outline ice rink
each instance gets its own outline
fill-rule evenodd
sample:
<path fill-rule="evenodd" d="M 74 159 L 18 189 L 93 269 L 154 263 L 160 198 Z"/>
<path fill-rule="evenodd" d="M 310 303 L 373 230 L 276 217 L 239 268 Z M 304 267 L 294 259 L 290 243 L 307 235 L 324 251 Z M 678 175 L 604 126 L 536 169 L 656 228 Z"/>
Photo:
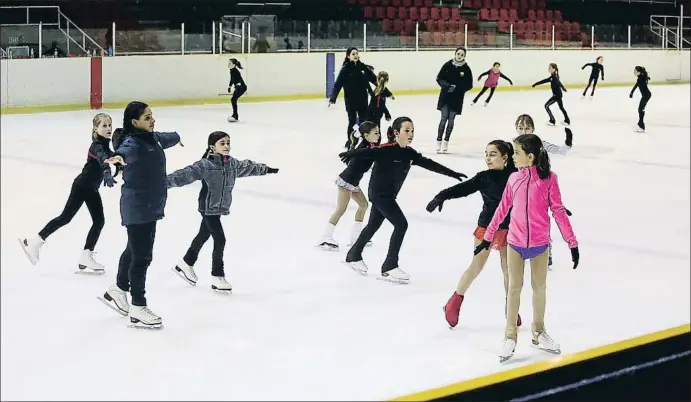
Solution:
<path fill-rule="evenodd" d="M 472 257 L 473 234 L 482 202 L 479 194 L 446 203 L 442 213 L 427 214 L 424 206 L 439 191 L 457 182 L 413 166 L 399 198 L 410 224 L 400 257 L 401 268 L 411 275 L 410 285 L 397 285 L 375 280 L 386 251 L 392 226 L 386 222 L 363 256 L 370 267 L 370 277 L 360 276 L 341 263 L 346 251 L 331 253 L 314 248 L 337 201 L 334 180 L 343 167 L 337 155 L 343 148 L 346 119 L 342 100 L 328 109 L 326 100 L 240 104 L 241 123 L 226 123 L 229 105 L 153 108 L 157 131 L 179 131 L 185 146 L 167 150 L 169 172 L 197 161 L 205 149 L 207 134 L 218 129 L 231 133 L 232 155 L 281 168 L 278 175 L 238 179 L 230 216 L 223 219 L 226 236 L 225 267 L 235 292 L 230 296 L 217 295 L 209 289 L 211 242 L 207 243 L 196 266 L 199 286 L 190 287 L 170 270 L 182 256 L 199 228 L 196 200 L 200 184 L 170 190 L 165 219 L 159 222 L 153 261 L 148 273 L 147 292 L 150 307 L 165 319 L 162 331 L 137 330 L 96 299 L 115 279 L 118 259 L 127 239 L 119 217 L 119 188 L 102 189 L 107 222 L 96 250 L 108 273 L 99 277 L 73 274 L 91 220 L 86 208 L 47 241 L 38 266 L 30 266 L 16 239 L 33 235 L 62 210 L 72 182 L 86 160 L 94 111 L 1 116 L 2 200 L 1 204 L 2 400 L 148 400 L 377 400 L 392 398 L 554 357 L 530 347 L 531 290 L 526 278 L 521 309 L 524 323 L 514 359 L 501 366 L 496 356 L 504 334 L 504 297 L 498 253 L 494 253 L 466 297 L 458 329 L 450 332 L 441 310 Z M 689 232 L 690 86 L 652 86 L 645 134 L 633 133 L 640 94 L 629 100 L 630 87 L 598 89 L 594 100 L 582 100 L 579 89 L 569 90 L 564 101 L 573 123 L 574 147 L 566 157 L 552 156 L 552 169 L 558 173 L 565 205 L 573 212 L 571 220 L 580 243 L 581 265 L 573 271 L 568 248 L 553 225 L 555 269 L 549 273 L 547 329 L 567 354 L 687 323 L 690 315 Z M 466 105 L 463 115 L 457 118 L 449 155 L 434 154 L 437 121 L 436 96 L 399 96 L 388 104 L 393 116 L 409 115 L 415 123 L 414 149 L 468 176 L 484 169 L 483 152 L 487 141 L 514 138 L 513 122 L 520 113 L 530 113 L 536 120 L 537 134 L 549 142 L 564 143 L 564 127 L 547 127 L 543 106 L 550 89 L 512 92 L 499 88 L 489 107 Z M 355 209 L 351 206 L 337 229 L 338 239 L 345 245 Z M 121 126 L 122 110 L 110 110 L 116 127 Z"/>

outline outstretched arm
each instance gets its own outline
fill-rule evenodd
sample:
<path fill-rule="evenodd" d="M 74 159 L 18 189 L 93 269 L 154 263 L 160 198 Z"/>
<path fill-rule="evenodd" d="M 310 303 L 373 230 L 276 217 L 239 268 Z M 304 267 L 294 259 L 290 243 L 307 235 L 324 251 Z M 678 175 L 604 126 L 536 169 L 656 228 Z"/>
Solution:
<path fill-rule="evenodd" d="M 444 166 L 438 163 L 431 159 L 425 157 L 416 151 L 410 149 L 410 151 L 415 153 L 412 159 L 412 163 L 425 169 L 430 171 L 450 177 L 458 179 L 467 178 L 467 176 L 461 173 L 456 172 L 451 169 Z"/>
<path fill-rule="evenodd" d="M 180 135 L 176 132 L 155 132 L 154 134 L 163 149 L 167 149 L 180 143 Z"/>
<path fill-rule="evenodd" d="M 548 77 L 548 78 L 541 80 L 533 84 L 532 87 L 534 87 L 545 84 L 550 82 L 551 78 L 552 77 Z"/>
<path fill-rule="evenodd" d="M 435 196 L 435 199 L 444 200 L 455 199 L 465 197 L 474 193 L 480 190 L 481 185 L 482 181 L 482 178 L 479 174 L 464 182 L 459 183 L 440 192 Z"/>
<path fill-rule="evenodd" d="M 168 188 L 181 187 L 192 183 L 198 180 L 203 180 L 205 176 L 206 171 L 204 168 L 205 160 L 199 160 L 193 164 L 181 169 L 175 171 L 166 177 Z"/>
<path fill-rule="evenodd" d="M 268 166 L 264 164 L 259 163 L 249 160 L 238 160 L 231 157 L 230 160 L 231 165 L 236 169 L 237 173 L 237 177 L 242 177 L 255 176 L 266 175 L 268 171 Z"/>
<path fill-rule="evenodd" d="M 513 85 L 513 83 L 511 79 L 503 74 L 504 73 L 500 73 L 500 77 L 506 80 L 512 85 Z"/>

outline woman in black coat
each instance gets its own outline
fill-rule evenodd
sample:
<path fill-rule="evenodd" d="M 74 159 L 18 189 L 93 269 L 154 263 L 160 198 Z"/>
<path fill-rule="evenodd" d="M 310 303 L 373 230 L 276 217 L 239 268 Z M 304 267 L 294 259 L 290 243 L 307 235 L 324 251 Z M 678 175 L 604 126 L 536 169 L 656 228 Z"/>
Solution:
<path fill-rule="evenodd" d="M 454 121 L 456 116 L 462 113 L 464 97 L 465 93 L 473 87 L 473 81 L 472 72 L 465 60 L 467 50 L 463 47 L 458 47 L 455 52 L 454 58 L 445 63 L 440 70 L 436 78 L 437 83 L 441 87 L 437 107 L 441 112 L 441 120 L 438 127 L 437 144 L 436 149 L 437 153 L 446 153 L 448 150 L 448 143 L 454 127 Z"/>
<path fill-rule="evenodd" d="M 351 47 L 346 51 L 346 56 L 341 69 L 336 79 L 329 101 L 329 106 L 335 103 L 341 89 L 343 89 L 346 109 L 348 117 L 348 126 L 346 130 L 346 136 L 347 140 L 345 144 L 346 149 L 350 147 L 350 135 L 353 130 L 353 126 L 359 122 L 364 122 L 367 118 L 367 112 L 369 100 L 368 96 L 371 91 L 370 82 L 376 85 L 376 76 L 370 68 L 359 60 L 359 54 L 357 48 Z"/>

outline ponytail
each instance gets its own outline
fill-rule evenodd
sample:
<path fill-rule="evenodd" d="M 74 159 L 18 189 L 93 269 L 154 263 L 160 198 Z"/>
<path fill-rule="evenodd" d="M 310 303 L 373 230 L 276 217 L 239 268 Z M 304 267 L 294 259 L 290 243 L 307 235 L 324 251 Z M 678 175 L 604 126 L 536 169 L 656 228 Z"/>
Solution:
<path fill-rule="evenodd" d="M 116 152 L 119 147 L 124 139 L 123 136 L 123 131 L 125 131 L 121 128 L 118 128 L 114 130 L 111 140 L 113 146 L 113 150 Z"/>
<path fill-rule="evenodd" d="M 385 87 L 386 84 L 388 83 L 389 77 L 388 73 L 385 71 L 380 71 L 377 75 L 377 85 L 374 92 L 375 96 L 376 96 L 380 95 L 383 91 Z"/>
<path fill-rule="evenodd" d="M 230 61 L 232 61 L 236 67 L 237 68 L 241 70 L 243 69 L 241 62 L 236 58 L 231 58 Z"/>
<path fill-rule="evenodd" d="M 555 63 L 550 63 L 549 66 L 555 70 L 555 74 L 558 79 L 559 77 L 559 72 L 558 65 Z"/>
<path fill-rule="evenodd" d="M 545 180 L 550 176 L 551 172 L 551 168 L 549 156 L 547 152 L 544 147 L 540 147 L 536 159 L 535 163 L 537 172 L 540 179 Z"/>
<path fill-rule="evenodd" d="M 389 126 L 387 130 L 387 142 L 390 143 L 395 142 L 395 134 L 394 130 L 392 126 Z"/>
<path fill-rule="evenodd" d="M 646 82 L 650 81 L 650 77 L 645 67 L 641 66 L 636 66 L 635 69 L 635 71 L 639 72 L 640 76 L 644 78 L 646 81 Z"/>
<path fill-rule="evenodd" d="M 408 122 L 412 123 L 412 120 L 408 117 L 403 116 L 395 119 L 394 120 L 391 125 L 387 130 L 387 139 L 389 143 L 394 142 L 396 138 L 396 132 L 400 132 L 403 124 Z"/>
<path fill-rule="evenodd" d="M 551 168 L 549 156 L 545 149 L 541 139 L 536 134 L 524 134 L 518 136 L 514 141 L 514 143 L 520 146 L 525 153 L 534 155 L 534 161 L 533 163 L 536 168 L 539 177 L 543 180 L 547 179 L 551 173 Z"/>

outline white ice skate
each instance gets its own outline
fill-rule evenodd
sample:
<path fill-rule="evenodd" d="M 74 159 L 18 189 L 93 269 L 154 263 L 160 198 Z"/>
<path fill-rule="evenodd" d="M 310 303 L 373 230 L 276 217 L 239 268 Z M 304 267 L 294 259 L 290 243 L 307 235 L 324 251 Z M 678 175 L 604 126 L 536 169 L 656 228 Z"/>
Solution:
<path fill-rule="evenodd" d="M 566 121 L 562 121 L 560 122 L 563 126 L 570 127 L 570 121 L 568 124 Z"/>
<path fill-rule="evenodd" d="M 553 340 L 546 332 L 539 333 L 533 332 L 532 346 L 536 348 L 550 353 L 557 354 L 561 354 L 560 345 Z"/>
<path fill-rule="evenodd" d="M 501 364 L 507 361 L 513 356 L 515 349 L 516 345 L 516 341 L 507 338 L 505 339 L 501 348 L 498 354 Z"/>
<path fill-rule="evenodd" d="M 230 123 L 234 123 L 238 121 L 239 120 L 232 116 L 229 116 L 227 119 L 228 122 Z"/>
<path fill-rule="evenodd" d="M 352 247 L 358 239 L 363 228 L 363 226 L 362 222 L 356 222 L 358 221 L 354 222 L 351 230 L 350 239 L 348 243 L 347 242 L 347 247 Z M 365 246 L 368 247 L 372 245 L 372 241 L 371 240 L 367 242 Z"/>
<path fill-rule="evenodd" d="M 399 268 L 395 268 L 381 274 L 381 278 L 380 279 L 394 283 L 403 284 L 408 284 L 410 280 L 409 275 Z"/>
<path fill-rule="evenodd" d="M 158 329 L 162 328 L 162 318 L 154 313 L 146 306 L 132 306 L 129 313 L 130 323 L 129 327 L 135 328 Z"/>
<path fill-rule="evenodd" d="M 644 129 L 640 127 L 636 126 L 633 131 L 636 133 L 644 133 L 646 132 L 645 129 Z"/>
<path fill-rule="evenodd" d="M 348 262 L 344 262 L 352 269 L 356 272 L 364 276 L 367 276 L 368 270 L 368 266 L 364 263 L 363 259 L 359 261 Z"/>
<path fill-rule="evenodd" d="M 212 276 L 211 285 L 211 289 L 217 292 L 224 294 L 232 294 L 232 288 L 231 284 L 226 281 L 225 277 L 221 276 Z"/>
<path fill-rule="evenodd" d="M 484 105 L 484 107 L 487 107 L 488 106 L 488 102 L 485 102 Z"/>
<path fill-rule="evenodd" d="M 437 153 L 441 153 L 442 143 L 442 141 L 437 141 L 436 144 L 436 151 Z"/>
<path fill-rule="evenodd" d="M 556 126 L 556 123 L 554 122 L 550 122 L 548 121 L 547 125 L 550 126 Z"/>
<path fill-rule="evenodd" d="M 91 275 L 101 275 L 105 273 L 105 267 L 100 263 L 94 259 L 95 252 L 88 250 L 83 250 L 80 256 L 78 266 L 79 270 L 74 273 L 80 274 Z"/>
<path fill-rule="evenodd" d="M 39 256 L 39 252 L 45 241 L 39 237 L 41 236 L 37 236 L 33 238 L 19 238 L 18 240 L 27 257 L 34 266 L 40 261 Z"/>
<path fill-rule="evenodd" d="M 192 266 L 188 265 L 184 260 L 180 260 L 176 266 L 171 269 L 186 282 L 192 286 L 196 286 L 198 278 Z"/>
<path fill-rule="evenodd" d="M 324 250 L 329 251 L 333 251 L 337 252 L 341 249 L 339 249 L 339 245 L 337 241 L 331 237 L 324 237 L 321 241 L 317 246 L 318 247 Z"/>
<path fill-rule="evenodd" d="M 102 297 L 98 297 L 103 303 L 123 316 L 127 316 L 130 310 L 130 306 L 127 299 L 127 292 L 123 291 L 116 285 L 111 285 L 107 290 Z"/>
<path fill-rule="evenodd" d="M 442 154 L 446 154 L 448 151 L 449 146 L 449 142 L 447 141 L 442 141 L 441 148 L 441 152 Z"/>

